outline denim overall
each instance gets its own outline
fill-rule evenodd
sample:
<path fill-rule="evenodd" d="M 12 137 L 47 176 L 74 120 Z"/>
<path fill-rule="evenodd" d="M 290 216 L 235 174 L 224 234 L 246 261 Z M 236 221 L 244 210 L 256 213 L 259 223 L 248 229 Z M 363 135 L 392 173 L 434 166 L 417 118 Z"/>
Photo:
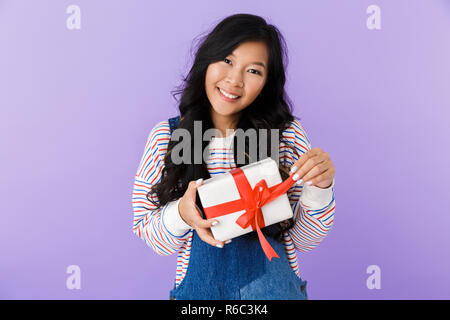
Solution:
<path fill-rule="evenodd" d="M 227 244 L 222 248 L 215 247 L 201 240 L 195 230 L 193 236 L 188 268 L 185 276 L 179 286 L 170 291 L 170 299 L 181 300 L 307 300 L 306 282 L 299 278 L 291 268 L 285 252 L 284 245 L 271 236 L 275 230 L 275 224 L 262 229 L 267 240 L 276 252 L 280 258 L 272 258 L 271 263 L 261 248 L 256 231 L 248 233 L 232 239 L 231 243 Z M 178 124 L 179 116 L 168 120 L 172 131 Z"/>

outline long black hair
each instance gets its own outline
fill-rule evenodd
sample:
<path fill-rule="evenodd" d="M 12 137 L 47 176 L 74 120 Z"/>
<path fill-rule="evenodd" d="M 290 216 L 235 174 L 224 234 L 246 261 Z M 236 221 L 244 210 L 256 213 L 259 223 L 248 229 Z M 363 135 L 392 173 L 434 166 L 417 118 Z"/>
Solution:
<path fill-rule="evenodd" d="M 267 136 L 268 156 L 270 156 L 271 129 L 278 129 L 282 132 L 294 118 L 292 114 L 292 104 L 284 89 L 286 79 L 285 68 L 287 61 L 286 43 L 278 29 L 273 25 L 267 24 L 263 18 L 252 14 L 235 14 L 224 19 L 208 34 L 202 38 L 191 69 L 178 90 L 172 91 L 173 96 L 181 94 L 181 101 L 179 102 L 180 120 L 178 128 L 186 129 L 194 137 L 194 121 L 202 121 L 202 136 L 206 130 L 214 127 L 210 114 L 211 105 L 205 90 L 205 79 L 208 66 L 212 63 L 223 60 L 237 47 L 244 42 L 251 41 L 259 41 L 265 43 L 269 51 L 267 80 L 264 87 L 256 99 L 242 111 L 237 126 L 245 131 L 253 127 L 258 133 L 260 129 L 267 129 Z M 211 178 L 203 159 L 201 164 L 195 164 L 192 151 L 191 164 L 173 164 L 171 157 L 171 151 L 178 141 L 170 140 L 164 160 L 165 165 L 162 171 L 162 177 L 159 183 L 155 184 L 147 195 L 148 199 L 158 208 L 183 196 L 190 181 L 202 178 Z M 282 232 L 293 225 L 293 221 L 290 219 L 282 223 L 275 224 L 275 229 L 264 228 L 266 235 L 272 235 L 281 242 Z M 240 164 L 237 160 L 236 135 L 233 142 L 234 146 L 234 157 L 237 168 L 259 160 L 259 149 L 257 159 L 250 159 L 248 142 L 246 138 L 244 154 L 245 162 Z M 280 166 L 280 173 L 284 181 L 289 175 L 289 169 Z M 202 141 L 202 150 L 208 147 L 209 141 Z M 197 194 L 197 205 L 204 214 Z M 192 150 L 194 150 L 194 142 L 191 138 Z M 153 199 L 152 195 L 156 195 L 157 199 Z"/>

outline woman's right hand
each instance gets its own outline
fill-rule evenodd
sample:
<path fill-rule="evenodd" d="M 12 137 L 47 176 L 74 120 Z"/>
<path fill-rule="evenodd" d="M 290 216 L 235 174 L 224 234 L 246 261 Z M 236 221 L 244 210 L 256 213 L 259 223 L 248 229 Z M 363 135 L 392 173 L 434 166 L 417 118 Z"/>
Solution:
<path fill-rule="evenodd" d="M 214 239 L 210 229 L 214 225 L 219 222 L 215 219 L 209 220 L 203 219 L 200 213 L 200 210 L 196 204 L 196 195 L 197 187 L 203 183 L 203 179 L 198 179 L 200 180 L 190 182 L 187 189 L 185 193 L 181 199 L 178 205 L 178 210 L 181 217 L 187 224 L 194 228 L 201 239 L 205 242 L 211 245 L 216 247 L 223 248 L 224 244 L 232 240 L 228 240 L 225 242 Z"/>

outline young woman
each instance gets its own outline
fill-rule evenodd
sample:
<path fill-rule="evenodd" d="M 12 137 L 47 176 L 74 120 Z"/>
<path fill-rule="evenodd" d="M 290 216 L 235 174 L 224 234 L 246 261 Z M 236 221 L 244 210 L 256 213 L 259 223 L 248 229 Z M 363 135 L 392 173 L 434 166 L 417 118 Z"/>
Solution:
<path fill-rule="evenodd" d="M 202 141 L 202 147 L 208 151 L 209 157 L 201 163 L 194 162 L 177 164 L 172 163 L 171 151 L 177 142 L 172 140 L 168 120 L 160 121 L 151 131 L 135 179 L 133 194 L 134 222 L 133 231 L 160 255 L 178 254 L 175 282 L 170 299 L 307 299 L 306 282 L 301 279 L 295 251 L 308 252 L 322 241 L 333 224 L 335 207 L 334 194 L 334 181 L 335 169 L 328 153 L 318 148 L 313 148 L 300 121 L 293 116 L 284 91 L 285 73 L 283 61 L 286 57 L 284 39 L 276 27 L 268 24 L 263 18 L 248 14 L 236 14 L 223 20 L 202 41 L 181 93 L 179 128 L 187 129 L 194 138 L 194 121 L 201 121 L 203 132 L 211 128 L 217 128 L 223 135 L 208 141 Z M 195 189 L 206 179 L 260 159 L 250 159 L 248 140 L 243 151 L 236 147 L 236 128 L 267 129 L 266 143 L 270 146 L 271 129 L 279 129 L 279 169 L 283 179 L 294 173 L 297 183 L 287 193 L 294 214 L 293 218 L 262 229 L 266 238 L 280 257 L 269 261 L 264 254 L 255 231 L 224 242 L 214 239 L 209 228 L 219 221 L 206 219 Z M 236 163 L 239 152 L 245 155 L 245 163 Z"/>

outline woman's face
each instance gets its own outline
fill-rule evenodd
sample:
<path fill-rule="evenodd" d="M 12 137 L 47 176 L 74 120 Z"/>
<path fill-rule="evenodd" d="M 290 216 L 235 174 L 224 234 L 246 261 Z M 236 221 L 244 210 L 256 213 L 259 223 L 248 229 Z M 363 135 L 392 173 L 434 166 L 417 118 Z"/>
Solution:
<path fill-rule="evenodd" d="M 210 64 L 207 69 L 205 81 L 205 91 L 212 106 L 211 115 L 213 119 L 227 119 L 235 122 L 239 113 L 254 101 L 262 90 L 266 82 L 268 69 L 268 50 L 266 44 L 262 42 L 245 42 L 239 46 L 229 55 L 224 60 Z M 219 88 L 231 94 L 240 97 L 236 99 L 230 99 L 223 96 Z"/>

